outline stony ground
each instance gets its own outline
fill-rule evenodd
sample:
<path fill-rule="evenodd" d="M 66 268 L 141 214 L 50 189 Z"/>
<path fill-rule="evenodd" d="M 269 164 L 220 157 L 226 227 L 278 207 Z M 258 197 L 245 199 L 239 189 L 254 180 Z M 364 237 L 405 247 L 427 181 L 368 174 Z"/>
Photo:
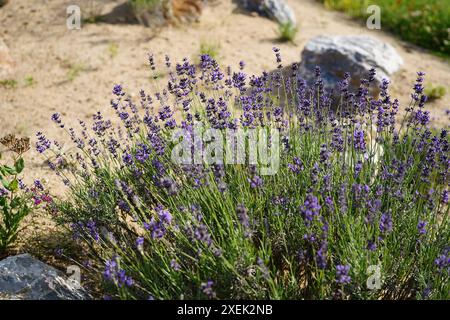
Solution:
<path fill-rule="evenodd" d="M 59 138 L 62 134 L 50 121 L 51 113 L 60 112 L 70 125 L 78 119 L 87 120 L 98 110 L 108 113 L 111 88 L 116 83 L 122 83 L 130 94 L 136 97 L 141 89 L 154 90 L 147 65 L 146 53 L 153 52 L 161 61 L 166 53 L 176 61 L 185 57 L 194 58 L 199 52 L 201 42 L 219 45 L 219 62 L 224 66 L 236 66 L 241 59 L 247 62 L 246 72 L 253 73 L 274 69 L 275 63 L 271 49 L 274 44 L 281 48 L 285 65 L 299 61 L 303 46 L 310 38 L 322 34 L 334 35 L 367 34 L 378 38 L 392 45 L 405 60 L 404 68 L 392 77 L 392 95 L 401 99 L 402 106 L 409 101 L 409 92 L 417 70 L 427 71 L 427 83 L 440 84 L 450 89 L 450 65 L 447 61 L 401 41 L 396 37 L 382 31 L 366 29 L 364 25 L 351 19 L 340 13 L 328 11 L 318 2 L 313 0 L 286 0 L 294 10 L 299 22 L 299 30 L 294 44 L 277 42 L 277 24 L 265 18 L 238 12 L 230 0 L 217 0 L 204 11 L 198 23 L 178 27 L 170 26 L 158 30 L 146 28 L 131 21 L 119 19 L 117 14 L 123 7 L 124 0 L 99 1 L 105 4 L 92 10 L 88 5 L 92 0 L 77 1 L 69 0 L 14 0 L 0 10 L 0 37 L 4 40 L 17 64 L 13 77 L 17 82 L 17 87 L 13 89 L 0 88 L 0 134 L 13 133 L 34 138 L 35 133 L 40 130 L 52 138 Z M 44 178 L 55 194 L 64 195 L 64 190 L 60 183 L 46 168 L 41 157 L 32 150 L 26 159 L 28 180 Z M 51 232 L 54 227 L 47 218 L 37 215 L 28 220 L 28 234 L 34 239 L 38 238 L 40 245 L 51 246 L 61 240 L 57 234 Z M 67 30 L 65 8 L 74 3 L 80 4 L 84 18 L 89 14 L 108 14 L 107 23 L 83 24 L 81 30 Z M 441 127 L 450 124 L 444 110 L 450 109 L 450 93 L 444 98 L 430 103 L 434 125 Z M 22 240 L 30 247 L 29 236 Z"/>

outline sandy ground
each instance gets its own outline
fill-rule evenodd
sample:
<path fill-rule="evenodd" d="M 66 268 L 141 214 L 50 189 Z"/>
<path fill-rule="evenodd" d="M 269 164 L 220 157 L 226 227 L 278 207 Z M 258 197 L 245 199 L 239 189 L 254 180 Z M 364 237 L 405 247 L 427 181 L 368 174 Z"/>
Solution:
<path fill-rule="evenodd" d="M 152 90 L 146 55 L 152 51 L 161 62 L 167 53 L 176 61 L 185 57 L 192 58 L 198 54 L 201 42 L 220 43 L 219 62 L 224 66 L 236 66 L 241 59 L 247 62 L 246 72 L 259 73 L 263 70 L 270 71 L 276 67 L 271 49 L 274 44 L 281 48 L 285 65 L 299 61 L 303 46 L 310 38 L 322 34 L 336 35 L 367 34 L 388 42 L 398 51 L 405 61 L 404 68 L 392 77 L 392 95 L 399 98 L 403 105 L 409 101 L 409 95 L 418 70 L 427 72 L 427 81 L 450 88 L 450 66 L 448 62 L 400 40 L 396 37 L 379 30 L 369 30 L 361 23 L 353 20 L 340 13 L 325 10 L 321 4 L 313 0 L 287 0 L 288 4 L 294 9 L 299 23 L 299 30 L 294 44 L 277 42 L 277 24 L 265 18 L 236 12 L 236 6 L 229 0 L 219 0 L 205 9 L 198 23 L 177 27 L 171 26 L 156 30 L 147 28 L 135 23 L 118 20 L 114 13 L 124 0 L 103 1 L 102 14 L 109 14 L 108 22 L 92 24 L 83 24 L 81 30 L 67 30 L 65 10 L 68 4 L 79 3 L 85 18 L 89 0 L 82 1 L 52 0 L 14 0 L 0 10 L 0 35 L 8 46 L 17 66 L 13 78 L 19 83 L 15 89 L 0 88 L 0 134 L 13 133 L 34 138 L 37 131 L 43 131 L 53 139 L 61 137 L 61 132 L 49 119 L 54 112 L 60 112 L 69 125 L 78 119 L 87 120 L 98 110 L 108 113 L 112 86 L 116 83 L 122 83 L 130 94 L 137 97 L 140 89 Z M 43 163 L 44 159 L 32 150 L 27 157 L 27 170 L 28 180 L 44 177 L 55 194 L 64 194 L 59 181 L 53 178 Z M 429 104 L 434 123 L 438 126 L 448 126 L 449 121 L 444 112 L 450 107 L 450 93 L 444 98 Z M 34 84 L 24 80 L 32 76 Z M 51 222 L 44 221 L 40 227 L 44 227 Z"/>

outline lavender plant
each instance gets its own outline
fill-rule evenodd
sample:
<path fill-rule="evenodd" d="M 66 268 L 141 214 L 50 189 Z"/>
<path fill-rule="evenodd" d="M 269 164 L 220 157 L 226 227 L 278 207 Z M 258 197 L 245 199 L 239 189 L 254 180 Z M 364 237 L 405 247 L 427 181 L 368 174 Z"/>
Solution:
<path fill-rule="evenodd" d="M 239 69 L 222 71 L 216 61 L 207 55 L 202 55 L 198 66 L 185 59 L 174 65 L 167 56 L 165 62 L 169 78 L 166 87 L 152 95 L 141 90 L 139 102 L 133 101 L 119 84 L 113 87 L 111 105 L 118 121 L 105 118 L 101 112 L 94 114 L 92 126 L 80 120 L 80 130 L 66 127 L 59 113 L 52 116 L 53 121 L 68 133 L 78 150 L 72 154 L 62 153 L 61 143 L 52 143 L 43 133 L 38 133 L 37 151 L 51 155 L 47 163 L 68 185 L 68 199 L 53 202 L 51 209 L 57 220 L 72 229 L 75 238 L 84 243 L 90 260 L 88 271 L 102 274 L 107 297 L 127 299 L 235 299 L 407 299 L 450 298 L 450 259 L 449 198 L 449 140 L 446 128 L 436 133 L 429 128 L 430 114 L 425 110 L 424 73 L 419 73 L 413 88 L 411 103 L 401 113 L 399 101 L 389 96 L 389 80 L 382 81 L 379 97 L 370 96 L 375 70 L 371 70 L 355 93 L 349 89 L 349 73 L 338 85 L 339 97 L 325 89 L 317 67 L 315 83 L 308 86 L 294 63 L 286 74 L 283 70 L 280 50 L 274 47 L 278 67 L 276 72 L 250 76 L 245 73 L 245 63 L 241 61 Z M 212 163 L 174 163 L 172 152 L 180 140 L 172 137 L 173 132 L 183 129 L 190 148 L 207 152 L 208 144 L 199 147 L 196 141 L 188 139 L 199 123 L 203 128 L 233 131 L 274 128 L 280 137 L 280 166 L 274 175 L 262 175 L 262 163 L 245 164 L 250 156 L 251 142 L 245 142 L 245 162 L 240 164 Z M 154 57 L 149 55 L 150 71 L 157 72 Z M 272 143 L 268 152 L 275 152 Z"/>

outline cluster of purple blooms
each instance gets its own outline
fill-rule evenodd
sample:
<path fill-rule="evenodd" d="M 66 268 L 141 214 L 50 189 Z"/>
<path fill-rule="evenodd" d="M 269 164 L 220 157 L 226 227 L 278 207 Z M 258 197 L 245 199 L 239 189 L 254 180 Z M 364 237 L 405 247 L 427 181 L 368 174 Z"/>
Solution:
<path fill-rule="evenodd" d="M 39 153 L 43 153 L 48 149 L 50 148 L 51 144 L 50 140 L 49 140 L 40 132 L 39 132 L 35 135 L 37 136 L 36 149 Z"/>
<path fill-rule="evenodd" d="M 155 210 L 157 214 L 157 218 L 153 217 L 151 218 L 150 222 L 144 222 L 144 228 L 150 232 L 152 239 L 158 239 L 164 237 L 167 231 L 167 227 L 171 224 L 172 220 L 172 216 L 169 211 L 161 206 L 156 206 Z"/>
<path fill-rule="evenodd" d="M 348 265 L 337 265 L 336 268 L 336 282 L 340 284 L 349 284 L 351 281 L 351 277 L 349 276 L 350 266 Z"/>
<path fill-rule="evenodd" d="M 96 241 L 99 241 L 100 237 L 96 223 L 94 220 L 88 220 L 87 222 L 83 222 L 79 221 L 75 223 L 72 224 L 71 227 L 74 239 L 80 239 L 86 237 L 90 237 Z"/>
<path fill-rule="evenodd" d="M 439 271 L 444 272 L 446 271 L 450 276 L 450 247 L 448 247 L 443 250 L 443 252 L 435 259 L 435 263 Z"/>
<path fill-rule="evenodd" d="M 213 287 L 214 286 L 214 282 L 211 280 L 206 281 L 208 282 L 201 283 L 201 289 L 204 294 L 210 299 L 212 299 L 216 298 L 216 293 Z"/>
<path fill-rule="evenodd" d="M 8 195 L 9 194 L 8 190 L 4 189 L 5 188 L 0 188 L 0 197 L 4 197 Z"/>
<path fill-rule="evenodd" d="M 103 275 L 106 280 L 112 281 L 116 283 L 120 287 L 125 286 L 130 287 L 134 285 L 134 281 L 131 277 L 127 275 L 125 270 L 120 268 L 118 261 L 116 256 L 115 258 L 110 260 L 106 261 L 104 270 Z"/>

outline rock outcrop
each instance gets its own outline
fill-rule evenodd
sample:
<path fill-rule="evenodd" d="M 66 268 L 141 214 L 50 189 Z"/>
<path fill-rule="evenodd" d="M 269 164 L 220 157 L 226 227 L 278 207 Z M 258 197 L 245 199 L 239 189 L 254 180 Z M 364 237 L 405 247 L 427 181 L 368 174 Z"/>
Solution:
<path fill-rule="evenodd" d="M 22 255 L 12 256 L 0 261 L 0 299 L 14 300 L 18 299 L 23 300 L 82 300 L 91 299 L 90 295 L 77 282 L 67 278 L 63 273 L 52 267 L 34 258 L 28 254 L 20 254 Z"/>

